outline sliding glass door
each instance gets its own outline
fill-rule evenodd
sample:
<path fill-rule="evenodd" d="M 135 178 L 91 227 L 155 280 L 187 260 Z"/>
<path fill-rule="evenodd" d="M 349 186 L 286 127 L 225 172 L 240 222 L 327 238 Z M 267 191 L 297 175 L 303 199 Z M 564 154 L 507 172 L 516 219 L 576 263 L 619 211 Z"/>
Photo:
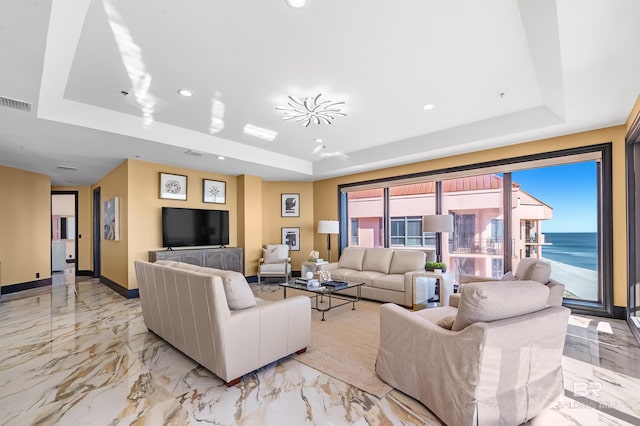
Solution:
<path fill-rule="evenodd" d="M 455 228 L 452 233 L 444 233 L 441 250 L 443 260 L 456 279 L 461 274 L 489 276 L 497 279 L 508 271 L 515 271 L 520 260 L 528 257 L 544 259 L 552 265 L 552 277 L 566 285 L 565 304 L 576 312 L 613 316 L 612 283 L 611 144 L 593 146 L 509 159 L 457 168 L 425 172 L 423 176 L 389 178 L 377 183 L 366 182 L 341 186 L 341 216 L 343 220 L 343 246 L 410 248 L 424 250 L 432 260 L 436 242 L 435 235 L 421 228 L 423 216 L 439 213 L 453 215 Z"/>

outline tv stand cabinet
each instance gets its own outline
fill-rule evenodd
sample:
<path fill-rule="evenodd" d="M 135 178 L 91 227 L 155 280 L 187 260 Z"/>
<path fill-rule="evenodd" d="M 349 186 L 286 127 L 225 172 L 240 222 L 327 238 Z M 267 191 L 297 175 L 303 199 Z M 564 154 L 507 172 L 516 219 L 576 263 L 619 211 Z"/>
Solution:
<path fill-rule="evenodd" d="M 244 274 L 244 260 L 242 248 L 228 247 L 223 248 L 210 248 L 188 249 L 158 250 L 149 252 L 149 261 L 154 262 L 157 260 L 167 260 L 183 262 L 201 266 L 234 271 Z"/>

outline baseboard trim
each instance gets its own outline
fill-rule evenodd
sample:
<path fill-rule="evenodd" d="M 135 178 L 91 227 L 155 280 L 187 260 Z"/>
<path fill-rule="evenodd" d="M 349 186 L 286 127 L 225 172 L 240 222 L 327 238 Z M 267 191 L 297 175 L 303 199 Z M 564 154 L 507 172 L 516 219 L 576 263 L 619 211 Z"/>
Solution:
<path fill-rule="evenodd" d="M 52 286 L 52 278 L 45 278 L 47 279 L 42 279 L 28 282 L 13 284 L 5 286 L 0 287 L 0 294 L 7 294 L 41 287 Z"/>
<path fill-rule="evenodd" d="M 77 270 L 76 275 L 79 276 L 86 276 L 93 277 L 93 271 L 89 270 Z"/>
<path fill-rule="evenodd" d="M 100 282 L 116 292 L 122 296 L 128 299 L 133 298 L 139 298 L 139 289 L 127 289 L 123 287 L 115 282 L 107 278 L 103 274 L 100 277 Z"/>
<path fill-rule="evenodd" d="M 613 306 L 613 318 L 615 319 L 619 319 L 626 320 L 627 318 L 627 308 L 618 306 Z"/>

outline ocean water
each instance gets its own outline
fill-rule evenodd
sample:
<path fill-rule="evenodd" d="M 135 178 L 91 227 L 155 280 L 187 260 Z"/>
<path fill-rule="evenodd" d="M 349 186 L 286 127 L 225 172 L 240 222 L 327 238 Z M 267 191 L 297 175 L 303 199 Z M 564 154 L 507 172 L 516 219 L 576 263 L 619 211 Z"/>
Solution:
<path fill-rule="evenodd" d="M 553 244 L 548 246 L 543 246 L 542 251 L 543 257 L 552 260 L 575 266 L 597 271 L 597 233 L 592 233 L 588 232 L 582 233 L 545 233 L 545 242 Z"/>

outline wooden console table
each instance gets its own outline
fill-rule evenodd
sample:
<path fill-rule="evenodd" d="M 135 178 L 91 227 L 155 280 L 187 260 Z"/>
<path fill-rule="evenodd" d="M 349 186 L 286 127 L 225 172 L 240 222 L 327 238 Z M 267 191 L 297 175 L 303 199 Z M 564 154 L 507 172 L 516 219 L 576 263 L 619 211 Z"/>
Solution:
<path fill-rule="evenodd" d="M 211 248 L 189 249 L 159 250 L 149 252 L 149 261 L 154 262 L 157 260 L 166 260 L 177 261 L 201 266 L 234 271 L 244 274 L 244 265 L 243 248 L 231 247 L 233 248 Z"/>

